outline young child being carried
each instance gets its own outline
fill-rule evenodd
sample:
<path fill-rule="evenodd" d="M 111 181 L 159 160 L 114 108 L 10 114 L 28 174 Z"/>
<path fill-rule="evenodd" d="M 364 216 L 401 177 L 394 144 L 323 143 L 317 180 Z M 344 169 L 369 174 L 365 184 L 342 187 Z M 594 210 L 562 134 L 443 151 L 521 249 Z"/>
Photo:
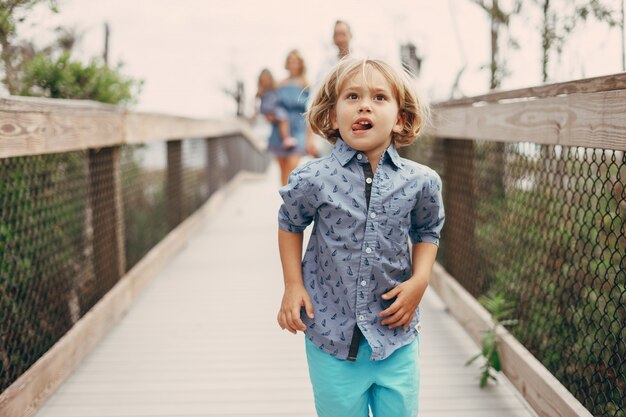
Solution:
<path fill-rule="evenodd" d="M 283 149 L 289 149 L 295 147 L 298 143 L 296 138 L 290 136 L 290 129 L 288 116 L 286 111 L 279 104 L 278 96 L 276 90 L 276 85 L 272 74 L 269 69 L 263 69 L 260 74 L 258 80 L 258 87 L 257 96 L 260 100 L 260 113 L 264 115 L 269 122 L 278 124 L 279 132 L 282 141 Z"/>
<path fill-rule="evenodd" d="M 418 410 L 419 375 L 419 305 L 428 285 L 444 221 L 441 178 L 428 167 L 400 157 L 395 148 L 411 144 L 423 126 L 426 110 L 417 97 L 406 74 L 380 61 L 348 58 L 339 62 L 326 78 L 314 98 L 307 116 L 312 130 L 335 145 L 332 153 L 295 169 L 280 192 L 283 202 L 279 210 L 279 244 L 285 287 L 277 319 L 280 327 L 294 333 L 305 332 L 305 347 L 318 417 L 367 417 L 369 407 L 375 417 L 416 417 Z M 312 222 L 313 230 L 303 259 L 303 231 Z"/>

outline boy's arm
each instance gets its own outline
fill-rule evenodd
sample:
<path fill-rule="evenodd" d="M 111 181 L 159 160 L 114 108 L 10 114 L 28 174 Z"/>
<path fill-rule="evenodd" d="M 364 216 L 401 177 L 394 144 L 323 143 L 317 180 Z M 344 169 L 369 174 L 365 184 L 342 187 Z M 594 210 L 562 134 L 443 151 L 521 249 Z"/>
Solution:
<path fill-rule="evenodd" d="M 304 286 L 301 267 L 302 255 L 303 233 L 297 233 L 289 232 L 279 229 L 278 238 L 281 261 L 283 272 L 285 289 L 280 309 L 277 317 L 280 327 L 296 334 L 297 330 L 303 331 L 307 329 L 300 317 L 302 307 L 304 307 L 309 317 L 313 319 L 313 308 L 311 300 Z"/>
<path fill-rule="evenodd" d="M 383 299 L 388 300 L 396 297 L 396 299 L 390 307 L 380 313 L 380 316 L 384 318 L 381 323 L 384 325 L 389 325 L 390 329 L 401 326 L 408 328 L 414 318 L 415 312 L 428 286 L 433 266 L 435 261 L 438 248 L 437 244 L 426 242 L 420 242 L 413 245 L 412 250 L 412 274 L 411 278 L 382 295 Z"/>

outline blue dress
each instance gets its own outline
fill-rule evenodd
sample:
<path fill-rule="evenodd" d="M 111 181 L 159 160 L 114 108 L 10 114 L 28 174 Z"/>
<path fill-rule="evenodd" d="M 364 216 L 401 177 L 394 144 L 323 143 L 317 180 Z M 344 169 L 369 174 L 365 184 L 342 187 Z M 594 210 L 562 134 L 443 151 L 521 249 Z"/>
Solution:
<path fill-rule="evenodd" d="M 285 157 L 293 155 L 306 155 L 306 126 L 303 114 L 306 110 L 307 103 L 309 98 L 309 89 L 304 89 L 294 82 L 290 82 L 276 89 L 278 101 L 277 105 L 286 111 L 290 127 L 291 136 L 297 139 L 298 143 L 296 147 L 289 149 L 284 149 L 277 124 L 272 124 L 272 128 L 268 143 L 268 150 L 278 157 Z"/>

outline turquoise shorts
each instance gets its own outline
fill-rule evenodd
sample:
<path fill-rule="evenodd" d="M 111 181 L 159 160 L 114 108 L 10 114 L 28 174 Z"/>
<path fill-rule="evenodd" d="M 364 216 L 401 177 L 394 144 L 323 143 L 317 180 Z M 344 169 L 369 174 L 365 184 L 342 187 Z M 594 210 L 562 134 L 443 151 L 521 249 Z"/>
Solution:
<path fill-rule="evenodd" d="M 418 413 L 419 375 L 419 336 L 415 341 L 397 350 L 384 360 L 374 361 L 370 360 L 372 351 L 365 338 L 362 337 L 356 361 L 340 360 L 321 350 L 305 337 L 307 359 L 318 417 L 368 417 L 370 407 L 373 417 L 416 417 Z"/>

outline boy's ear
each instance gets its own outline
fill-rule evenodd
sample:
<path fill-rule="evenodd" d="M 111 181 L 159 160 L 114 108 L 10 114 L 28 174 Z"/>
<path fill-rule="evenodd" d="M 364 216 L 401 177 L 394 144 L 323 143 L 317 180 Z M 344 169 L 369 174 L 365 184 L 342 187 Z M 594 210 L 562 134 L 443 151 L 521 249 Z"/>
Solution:
<path fill-rule="evenodd" d="M 403 130 L 406 122 L 406 118 L 404 112 L 400 111 L 399 110 L 396 122 L 392 130 L 395 133 L 401 133 Z"/>

